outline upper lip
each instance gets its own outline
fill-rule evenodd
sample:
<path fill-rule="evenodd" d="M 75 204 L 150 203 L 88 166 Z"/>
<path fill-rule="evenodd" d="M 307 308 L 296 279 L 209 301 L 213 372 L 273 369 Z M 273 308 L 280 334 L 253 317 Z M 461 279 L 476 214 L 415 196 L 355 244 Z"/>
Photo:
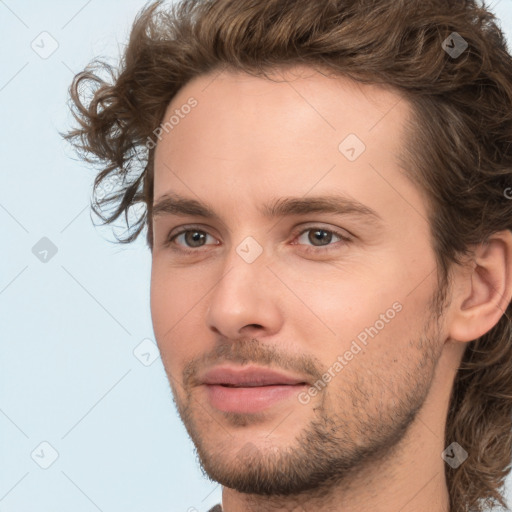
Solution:
<path fill-rule="evenodd" d="M 203 374 L 200 380 L 202 384 L 222 384 L 236 386 L 255 386 L 278 385 L 288 385 L 307 384 L 303 378 L 285 374 L 268 368 L 255 366 L 247 367 L 217 366 Z"/>

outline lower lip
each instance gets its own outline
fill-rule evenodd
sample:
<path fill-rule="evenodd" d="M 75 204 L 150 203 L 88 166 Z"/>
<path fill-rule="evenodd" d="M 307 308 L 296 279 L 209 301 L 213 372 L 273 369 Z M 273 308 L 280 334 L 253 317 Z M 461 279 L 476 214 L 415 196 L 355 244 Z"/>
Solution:
<path fill-rule="evenodd" d="M 206 386 L 210 402 L 215 408 L 225 412 L 250 413 L 260 412 L 273 405 L 283 400 L 297 395 L 307 385 L 277 385 L 250 387 L 229 387 L 211 384 Z"/>

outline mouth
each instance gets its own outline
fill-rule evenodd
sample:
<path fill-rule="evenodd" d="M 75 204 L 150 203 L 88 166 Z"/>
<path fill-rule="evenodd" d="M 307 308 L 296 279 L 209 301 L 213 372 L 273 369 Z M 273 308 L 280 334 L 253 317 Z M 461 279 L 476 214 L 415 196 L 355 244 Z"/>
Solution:
<path fill-rule="evenodd" d="M 282 385 L 304 385 L 308 382 L 301 376 L 290 375 L 286 373 L 263 367 L 252 366 L 246 367 L 224 366 L 217 366 L 205 373 L 199 380 L 202 384 L 210 384 L 220 385 L 228 387 L 258 387 Z"/>
<path fill-rule="evenodd" d="M 250 366 L 248 367 L 218 366 L 204 374 L 200 380 L 202 389 L 206 389 L 207 399 L 214 408 L 222 412 L 251 413 L 261 412 L 289 401 L 309 384 L 302 376 L 296 376 L 261 367 Z"/>

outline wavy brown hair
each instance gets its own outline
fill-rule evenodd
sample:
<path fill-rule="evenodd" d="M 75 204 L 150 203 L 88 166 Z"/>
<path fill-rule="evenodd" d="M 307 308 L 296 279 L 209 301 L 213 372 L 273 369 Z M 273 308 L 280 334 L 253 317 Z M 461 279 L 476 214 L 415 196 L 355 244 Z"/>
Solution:
<path fill-rule="evenodd" d="M 450 280 L 450 270 L 472 254 L 469 246 L 485 242 L 493 233 L 512 228 L 512 171 L 512 61 L 502 31 L 487 5 L 476 0 L 186 0 L 165 7 L 161 0 L 144 6 L 135 19 L 128 44 L 117 68 L 97 58 L 75 76 L 70 89 L 71 109 L 78 126 L 63 135 L 87 162 L 101 165 L 94 183 L 92 210 L 108 225 L 124 214 L 129 234 L 118 242 L 130 243 L 147 227 L 147 245 L 153 250 L 152 213 L 155 133 L 172 98 L 194 77 L 227 69 L 267 77 L 268 72 L 303 63 L 365 83 L 382 84 L 392 88 L 411 104 L 413 115 L 408 140 L 404 141 L 403 164 L 411 180 L 424 192 L 429 210 L 431 242 L 435 251 L 442 303 Z M 504 480 L 510 469 L 512 442 L 512 350 L 511 303 L 496 325 L 486 334 L 468 344 L 454 383 L 445 431 L 445 447 L 456 440 L 470 455 L 456 470 L 445 465 L 452 512 L 480 511 L 495 505 L 506 506 L 503 494 Z M 442 44 L 456 32 L 468 45 L 460 56 L 450 55 Z M 128 214 L 134 206 L 141 207 L 135 223 L 130 228 Z M 98 193 L 115 177 L 115 184 L 107 196 Z M 84 89 L 91 94 L 87 100 L 81 96 Z"/>

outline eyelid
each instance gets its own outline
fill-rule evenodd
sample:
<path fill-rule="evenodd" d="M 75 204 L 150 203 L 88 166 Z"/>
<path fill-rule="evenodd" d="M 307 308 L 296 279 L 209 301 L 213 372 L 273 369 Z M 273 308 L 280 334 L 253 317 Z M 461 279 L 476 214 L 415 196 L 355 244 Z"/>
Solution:
<path fill-rule="evenodd" d="M 344 239 L 349 239 L 354 238 L 354 235 L 345 229 L 336 227 L 332 227 L 327 225 L 323 225 L 323 223 L 319 222 L 317 223 L 313 223 L 306 225 L 302 224 L 293 231 L 293 235 L 296 236 L 303 234 L 305 232 L 316 228 L 322 230 L 335 234 L 340 237 Z"/>
<path fill-rule="evenodd" d="M 183 224 L 185 225 L 180 225 L 176 227 L 166 231 L 167 235 L 165 236 L 168 238 L 182 233 L 190 230 L 194 230 L 201 231 L 210 234 L 211 230 L 212 231 L 216 232 L 215 228 L 210 226 L 206 226 L 201 224 Z"/>

